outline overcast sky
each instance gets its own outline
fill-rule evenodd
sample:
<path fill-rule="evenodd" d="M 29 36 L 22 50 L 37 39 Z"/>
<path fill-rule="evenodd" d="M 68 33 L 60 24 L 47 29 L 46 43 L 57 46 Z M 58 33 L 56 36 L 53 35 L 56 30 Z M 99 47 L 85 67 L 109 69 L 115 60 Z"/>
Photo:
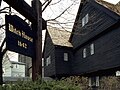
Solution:
<path fill-rule="evenodd" d="M 120 0 L 103 0 L 114 4 L 117 4 Z"/>

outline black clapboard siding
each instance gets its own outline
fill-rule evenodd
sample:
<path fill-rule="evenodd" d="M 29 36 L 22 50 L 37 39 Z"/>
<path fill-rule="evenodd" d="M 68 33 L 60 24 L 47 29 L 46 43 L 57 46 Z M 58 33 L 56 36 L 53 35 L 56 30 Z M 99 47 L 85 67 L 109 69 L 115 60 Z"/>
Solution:
<path fill-rule="evenodd" d="M 45 64 L 44 69 L 44 73 L 45 77 L 55 77 L 62 78 L 60 77 L 70 76 L 71 72 L 71 62 L 73 58 L 73 52 L 72 54 L 73 50 L 72 47 L 68 47 L 62 46 L 54 45 L 50 36 L 48 32 L 47 33 L 45 43 L 44 58 L 44 63 L 46 63 L 46 60 L 50 55 L 51 59 L 51 65 L 50 63 L 47 67 Z M 65 62 L 67 61 L 64 61 L 64 53 L 68 53 L 68 57 L 69 61 Z"/>
<path fill-rule="evenodd" d="M 48 66 L 46 67 L 45 65 L 45 76 L 51 76 L 59 77 L 73 75 L 81 75 L 85 74 L 98 75 L 109 75 L 115 73 L 116 70 L 120 70 L 120 45 L 120 26 L 119 22 L 120 17 L 113 12 L 102 6 L 92 0 L 90 2 L 90 0 L 82 4 L 82 6 L 80 10 L 80 14 L 78 15 L 77 16 L 76 23 L 75 21 L 73 32 L 70 38 L 70 40 L 73 45 L 73 50 L 70 48 L 62 46 L 54 45 L 49 35 L 49 33 L 47 36 L 45 49 L 45 53 L 44 55 L 45 59 L 50 56 L 51 56 L 52 63 Z M 83 28 L 81 24 L 82 19 L 86 14 L 89 14 L 89 21 Z M 91 44 L 94 43 L 95 49 L 95 53 L 94 55 L 90 55 L 90 44 Z M 64 61 L 64 53 L 67 53 L 65 52 L 69 53 L 69 61 L 67 62 Z M 83 58 L 83 49 L 86 48 L 87 50 L 87 57 L 85 58 Z M 115 15 L 115 19 L 114 17 Z"/>
<path fill-rule="evenodd" d="M 45 66 L 44 67 L 44 73 L 45 77 L 52 76 L 56 75 L 55 66 L 55 47 L 52 42 L 50 35 L 49 36 L 48 31 L 46 37 L 46 42 L 44 48 L 45 46 L 44 57 L 44 62 L 45 64 L 46 62 L 46 60 L 50 55 L 51 59 L 51 64 L 48 66 L 47 66 L 44 64 Z"/>
<path fill-rule="evenodd" d="M 61 77 L 61 75 L 65 76 L 69 76 L 71 73 L 71 62 L 73 58 L 72 48 L 64 47 L 56 46 L 55 48 L 55 52 L 56 56 L 55 54 L 56 58 L 56 73 L 59 77 L 59 74 Z M 68 53 L 68 61 L 64 61 L 64 53 Z"/>
<path fill-rule="evenodd" d="M 77 51 L 75 55 L 75 60 L 71 63 L 75 66 L 72 69 L 73 73 L 76 74 L 80 74 L 93 72 L 101 70 L 109 69 L 111 68 L 120 67 L 120 27 L 116 29 L 114 29 L 110 31 L 104 35 L 100 35 L 102 36 L 95 40 L 94 40 L 87 44 L 83 47 L 82 47 Z M 85 58 L 83 58 L 82 53 L 83 49 L 90 46 L 91 43 L 94 43 L 95 45 L 95 54 L 93 55 L 89 55 Z"/>
<path fill-rule="evenodd" d="M 82 44 L 84 43 L 95 36 L 107 29 L 109 27 L 116 23 L 117 21 L 113 18 L 104 12 L 95 7 L 89 3 L 87 3 L 83 8 L 80 15 L 79 21 L 78 23 L 80 24 L 78 28 L 76 28 L 74 32 L 75 34 L 73 36 L 72 41 L 71 41 L 74 47 L 74 49 L 78 47 Z M 89 21 L 83 28 L 81 24 L 82 20 L 82 18 L 88 13 L 89 15 Z"/>

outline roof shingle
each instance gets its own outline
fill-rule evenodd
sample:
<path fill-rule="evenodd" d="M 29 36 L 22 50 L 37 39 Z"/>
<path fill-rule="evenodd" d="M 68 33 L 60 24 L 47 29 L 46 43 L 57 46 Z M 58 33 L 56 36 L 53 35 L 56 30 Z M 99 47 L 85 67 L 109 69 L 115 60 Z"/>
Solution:
<path fill-rule="evenodd" d="M 48 33 L 49 33 L 54 45 L 64 46 L 69 47 L 73 47 L 71 43 L 68 41 L 71 34 L 70 32 L 62 30 L 60 30 L 57 28 L 48 28 Z"/>

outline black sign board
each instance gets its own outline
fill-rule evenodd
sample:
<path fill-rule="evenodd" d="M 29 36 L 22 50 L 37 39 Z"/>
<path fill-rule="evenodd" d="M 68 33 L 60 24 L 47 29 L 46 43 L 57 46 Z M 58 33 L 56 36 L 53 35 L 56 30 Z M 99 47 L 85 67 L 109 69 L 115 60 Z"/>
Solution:
<path fill-rule="evenodd" d="M 6 24 L 6 48 L 11 51 L 12 51 L 28 56 L 33 57 L 34 54 L 33 41 L 34 32 L 32 31 L 30 27 L 24 20 L 19 17 L 15 15 L 7 15 L 5 16 Z"/>

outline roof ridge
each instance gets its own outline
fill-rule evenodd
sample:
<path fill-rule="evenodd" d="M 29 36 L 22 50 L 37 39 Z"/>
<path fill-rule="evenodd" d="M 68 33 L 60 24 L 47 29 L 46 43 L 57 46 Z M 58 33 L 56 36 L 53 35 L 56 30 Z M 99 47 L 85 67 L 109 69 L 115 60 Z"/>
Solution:
<path fill-rule="evenodd" d="M 96 1 L 104 3 L 111 5 L 115 5 L 113 4 L 103 0 L 94 0 Z"/>
<path fill-rule="evenodd" d="M 115 5 L 106 1 L 102 0 L 94 0 L 98 2 L 97 3 L 104 5 L 108 5 L 106 7 L 110 6 L 109 7 L 113 6 L 111 7 L 115 6 Z"/>
<path fill-rule="evenodd" d="M 103 0 L 95 0 L 97 3 L 103 6 L 116 13 L 119 15 L 120 15 L 120 2 L 117 3 L 119 4 L 114 5 L 114 4 L 107 2 Z"/>

